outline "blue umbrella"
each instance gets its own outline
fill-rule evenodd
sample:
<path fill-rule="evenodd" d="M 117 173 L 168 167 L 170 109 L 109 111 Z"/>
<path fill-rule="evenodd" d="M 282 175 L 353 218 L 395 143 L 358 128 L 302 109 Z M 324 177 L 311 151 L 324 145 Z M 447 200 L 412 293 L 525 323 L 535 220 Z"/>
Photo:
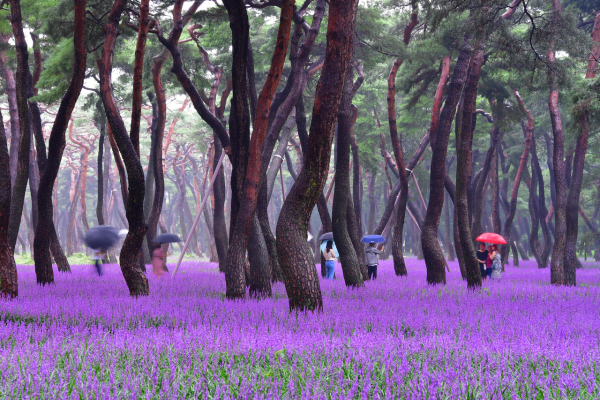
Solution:
<path fill-rule="evenodd" d="M 328 241 L 323 241 L 320 246 L 320 249 L 322 253 L 325 249 Z M 332 248 L 334 251 L 336 257 L 339 257 L 339 254 L 337 248 L 335 244 L 335 242 L 333 242 L 333 244 Z"/>
<path fill-rule="evenodd" d="M 387 241 L 386 240 L 383 236 L 379 235 L 366 235 L 368 236 L 364 236 L 361 240 L 362 243 L 384 243 Z"/>

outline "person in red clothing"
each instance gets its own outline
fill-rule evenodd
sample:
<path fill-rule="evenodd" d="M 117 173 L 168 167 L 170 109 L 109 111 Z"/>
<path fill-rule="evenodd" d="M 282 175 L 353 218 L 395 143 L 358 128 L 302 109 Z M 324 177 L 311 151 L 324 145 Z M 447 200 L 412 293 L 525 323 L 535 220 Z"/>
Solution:
<path fill-rule="evenodd" d="M 490 256 L 493 252 L 494 250 L 494 246 L 490 245 L 489 247 L 488 245 L 488 254 L 486 260 L 486 268 L 487 276 L 490 277 L 491 277 L 492 270 L 491 267 L 493 262 L 493 258 L 490 258 Z"/>

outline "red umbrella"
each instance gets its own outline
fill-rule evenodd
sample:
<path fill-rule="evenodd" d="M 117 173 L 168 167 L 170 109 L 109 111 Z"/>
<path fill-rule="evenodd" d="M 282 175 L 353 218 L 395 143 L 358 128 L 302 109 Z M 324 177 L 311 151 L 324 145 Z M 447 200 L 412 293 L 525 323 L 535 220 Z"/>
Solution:
<path fill-rule="evenodd" d="M 499 234 L 491 233 L 487 232 L 489 233 L 484 233 L 477 237 L 476 241 L 487 243 L 498 244 L 507 244 L 506 240 L 500 235 Z"/>

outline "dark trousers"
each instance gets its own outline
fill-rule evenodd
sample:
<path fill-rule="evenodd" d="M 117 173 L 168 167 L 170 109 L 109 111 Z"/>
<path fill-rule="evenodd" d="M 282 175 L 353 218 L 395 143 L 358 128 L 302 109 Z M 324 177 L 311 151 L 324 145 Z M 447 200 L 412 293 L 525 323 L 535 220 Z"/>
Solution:
<path fill-rule="evenodd" d="M 369 265 L 371 266 L 367 266 L 368 270 L 368 272 L 369 280 L 378 278 L 377 277 L 377 265 Z"/>
<path fill-rule="evenodd" d="M 98 275 L 101 276 L 103 275 L 102 270 L 102 265 L 100 261 L 101 260 L 96 259 L 95 262 L 95 266 L 97 270 Z"/>
<path fill-rule="evenodd" d="M 479 263 L 481 276 L 484 280 L 487 276 L 487 270 L 485 268 L 485 264 Z"/>

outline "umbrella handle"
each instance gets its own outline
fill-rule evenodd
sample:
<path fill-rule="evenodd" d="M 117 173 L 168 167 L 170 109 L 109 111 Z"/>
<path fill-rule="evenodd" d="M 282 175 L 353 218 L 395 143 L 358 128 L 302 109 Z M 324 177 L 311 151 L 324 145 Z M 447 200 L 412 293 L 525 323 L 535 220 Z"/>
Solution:
<path fill-rule="evenodd" d="M 173 272 L 173 276 L 177 273 L 183 258 L 186 250 L 191 240 L 193 232 L 194 232 L 200 219 L 203 209 L 208 198 L 207 194 L 211 191 L 220 169 L 226 152 L 223 151 L 216 167 L 214 170 L 212 179 L 211 180 L 209 186 L 204 193 L 204 198 L 201 204 L 196 217 L 192 226 L 189 234 L 184 245 L 180 256 L 175 269 Z"/>

